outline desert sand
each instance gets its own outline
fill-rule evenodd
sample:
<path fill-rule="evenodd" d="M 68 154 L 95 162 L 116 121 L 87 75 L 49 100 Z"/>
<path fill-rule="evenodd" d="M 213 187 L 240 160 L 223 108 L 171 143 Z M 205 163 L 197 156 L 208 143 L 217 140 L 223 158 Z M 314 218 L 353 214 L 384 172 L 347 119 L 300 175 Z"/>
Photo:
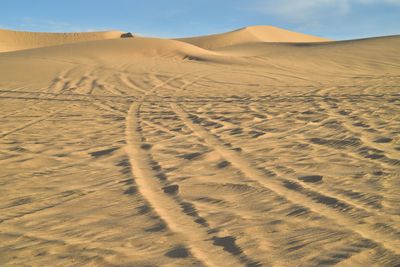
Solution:
<path fill-rule="evenodd" d="M 400 35 L 347 41 L 335 41 L 265 26 L 256 26 L 222 34 L 173 40 L 141 37 L 121 38 L 122 32 L 53 34 L 0 31 L 0 266 L 367 266 L 399 266 L 400 255 Z"/>

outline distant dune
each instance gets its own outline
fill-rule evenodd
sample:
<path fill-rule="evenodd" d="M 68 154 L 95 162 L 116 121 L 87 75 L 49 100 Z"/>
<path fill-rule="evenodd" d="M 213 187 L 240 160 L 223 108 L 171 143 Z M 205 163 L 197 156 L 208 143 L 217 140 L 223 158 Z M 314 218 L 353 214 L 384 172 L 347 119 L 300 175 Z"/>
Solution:
<path fill-rule="evenodd" d="M 355 40 L 315 43 L 275 43 L 257 42 L 240 44 L 224 47 L 214 50 L 220 56 L 235 58 L 258 58 L 268 62 L 293 67 L 295 66 L 300 69 L 318 70 L 318 73 L 323 73 L 329 71 L 337 71 L 339 67 L 344 71 L 348 71 L 348 67 L 357 68 L 365 68 L 371 71 L 378 68 L 393 69 L 392 61 L 400 60 L 399 48 L 400 46 L 400 35 L 398 36 L 388 36 Z M 323 72 L 320 68 L 324 68 Z"/>
<path fill-rule="evenodd" d="M 241 44 L 246 43 L 269 42 L 288 42 L 292 43 L 303 42 L 322 42 L 329 41 L 329 39 L 304 34 L 290 31 L 270 26 L 250 26 L 252 27 L 247 27 L 230 32 L 219 34 L 187 38 L 180 38 L 178 40 L 193 44 L 206 49 L 212 49 Z"/>
<path fill-rule="evenodd" d="M 327 39 L 313 36 L 294 32 L 270 26 L 252 26 L 225 33 L 205 36 L 186 38 L 180 38 L 175 40 L 187 43 L 206 49 L 214 49 L 229 46 L 249 43 L 272 42 L 319 42 L 330 41 Z M 118 31 L 89 32 L 73 33 L 55 33 L 29 32 L 6 30 L 0 30 L 0 52 L 8 52 L 28 49 L 61 45 L 72 43 L 111 39 L 116 39 L 133 36 L 131 34 Z"/>
<path fill-rule="evenodd" d="M 50 46 L 59 45 L 70 43 L 90 41 L 96 40 L 113 39 L 120 38 L 125 32 L 115 31 L 92 32 L 70 33 L 53 33 L 31 32 L 4 30 L 0 30 L 0 52 L 14 51 L 19 50 L 27 49 Z"/>
<path fill-rule="evenodd" d="M 6 54 L 25 57 L 30 56 L 65 57 L 83 59 L 87 58 L 102 59 L 109 59 L 114 61 L 139 57 L 164 58 L 177 58 L 175 59 L 197 58 L 207 56 L 217 55 L 217 53 L 196 46 L 188 43 L 168 39 L 150 38 L 137 37 L 135 38 L 123 38 L 104 40 L 99 40 L 83 42 L 67 43 L 60 45 L 48 47 L 42 47 L 31 50 L 23 50 L 6 53 Z"/>
<path fill-rule="evenodd" d="M 219 62 L 227 64 L 238 63 L 243 63 L 252 65 L 263 64 L 260 60 L 274 62 L 290 66 L 297 66 L 301 69 L 310 69 L 323 62 L 325 69 L 348 66 L 349 61 L 354 66 L 369 65 L 374 58 L 378 67 L 385 67 L 383 61 L 392 61 L 394 57 L 398 57 L 396 52 L 400 46 L 400 36 L 391 36 L 343 41 L 317 42 L 325 39 L 296 33 L 267 26 L 250 27 L 224 34 L 175 40 L 169 39 L 138 37 L 132 38 L 120 38 L 122 32 L 115 31 L 111 32 L 63 34 L 26 33 L 21 34 L 32 37 L 24 39 L 21 37 L 19 47 L 33 47 L 33 40 L 49 46 L 33 49 L 10 51 L 1 54 L 8 57 L 19 58 L 31 57 L 75 58 L 79 60 L 99 60 L 109 62 L 122 62 L 140 57 L 161 59 L 166 58 Z M 283 43 L 270 41 L 272 40 L 287 40 Z M 57 45 L 50 46 L 50 43 L 58 41 Z M 258 57 L 259 60 L 251 60 Z"/>

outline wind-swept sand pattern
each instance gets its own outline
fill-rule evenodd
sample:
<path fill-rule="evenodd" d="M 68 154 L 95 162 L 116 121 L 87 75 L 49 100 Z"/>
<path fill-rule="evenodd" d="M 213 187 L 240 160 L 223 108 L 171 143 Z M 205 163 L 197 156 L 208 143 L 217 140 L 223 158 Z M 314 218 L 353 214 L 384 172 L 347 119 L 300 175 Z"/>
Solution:
<path fill-rule="evenodd" d="M 75 43 L 0 54 L 0 264 L 7 266 L 21 265 L 174 266 L 396 266 L 400 263 L 400 123 L 400 98 L 398 86 L 400 79 L 400 40 L 398 36 L 339 42 L 317 42 L 325 40 L 268 27 L 251 27 L 222 35 L 173 40 L 140 37 Z M 280 40 L 315 43 L 269 43 Z"/>

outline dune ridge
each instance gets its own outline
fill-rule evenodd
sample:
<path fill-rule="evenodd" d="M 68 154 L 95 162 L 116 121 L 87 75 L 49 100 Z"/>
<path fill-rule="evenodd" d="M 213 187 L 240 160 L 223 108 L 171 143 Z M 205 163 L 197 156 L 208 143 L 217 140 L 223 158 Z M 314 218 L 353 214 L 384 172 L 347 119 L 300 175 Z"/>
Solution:
<path fill-rule="evenodd" d="M 174 40 L 155 38 L 136 37 L 134 38 L 123 38 L 91 41 L 71 43 L 47 47 L 41 47 L 34 49 L 11 51 L 2 55 L 9 56 L 39 57 L 43 56 L 50 57 L 76 58 L 81 60 L 85 59 L 102 60 L 116 60 L 117 58 L 123 61 L 128 59 L 140 57 L 155 58 L 193 59 L 200 60 L 204 58 L 212 59 L 212 56 L 218 56 L 218 53 L 198 47 L 194 45 Z"/>
<path fill-rule="evenodd" d="M 178 40 L 190 43 L 206 49 L 213 49 L 246 43 L 271 42 L 286 42 L 290 43 L 309 42 L 322 42 L 331 41 L 328 39 L 294 32 L 271 26 L 251 26 L 229 32 L 220 34 L 187 38 L 179 38 Z"/>
<path fill-rule="evenodd" d="M 97 40 L 112 39 L 120 38 L 125 32 L 115 31 L 85 32 L 75 33 L 56 33 L 34 32 L 15 31 L 9 30 L 4 30 L 0 29 L 0 52 L 4 52 L 28 49 L 51 46 L 77 42 L 81 42 Z"/>

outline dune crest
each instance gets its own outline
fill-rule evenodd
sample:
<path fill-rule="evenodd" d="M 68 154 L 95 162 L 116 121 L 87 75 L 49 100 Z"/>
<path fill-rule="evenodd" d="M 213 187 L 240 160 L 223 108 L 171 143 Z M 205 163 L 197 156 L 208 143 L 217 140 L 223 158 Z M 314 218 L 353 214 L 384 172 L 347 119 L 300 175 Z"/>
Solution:
<path fill-rule="evenodd" d="M 113 39 L 121 38 L 126 33 L 118 31 L 110 31 L 90 32 L 68 33 L 57 33 L 35 32 L 16 31 L 8 30 L 4 30 L 0 29 L 0 52 L 5 52 L 44 47 L 59 45 L 78 42 L 92 41 L 96 40 Z"/>
<path fill-rule="evenodd" d="M 10 55 L 14 54 L 18 57 L 40 57 L 75 58 L 79 60 L 91 59 L 111 61 L 122 60 L 131 60 L 138 57 L 153 58 L 199 59 L 206 56 L 210 57 L 217 54 L 217 53 L 186 43 L 174 40 L 154 38 L 134 37 L 136 38 L 124 38 L 104 40 L 98 40 L 87 42 L 69 43 L 57 46 L 47 47 L 42 47 L 37 49 L 29 50 L 16 51 L 12 53 L 5 53 Z"/>
<path fill-rule="evenodd" d="M 225 33 L 203 36 L 184 38 L 179 38 L 178 40 L 196 45 L 197 46 L 207 49 L 214 49 L 238 44 L 262 42 L 286 42 L 290 43 L 309 42 L 322 42 L 331 41 L 328 39 L 314 36 L 290 31 L 272 26 L 251 26 Z"/>

